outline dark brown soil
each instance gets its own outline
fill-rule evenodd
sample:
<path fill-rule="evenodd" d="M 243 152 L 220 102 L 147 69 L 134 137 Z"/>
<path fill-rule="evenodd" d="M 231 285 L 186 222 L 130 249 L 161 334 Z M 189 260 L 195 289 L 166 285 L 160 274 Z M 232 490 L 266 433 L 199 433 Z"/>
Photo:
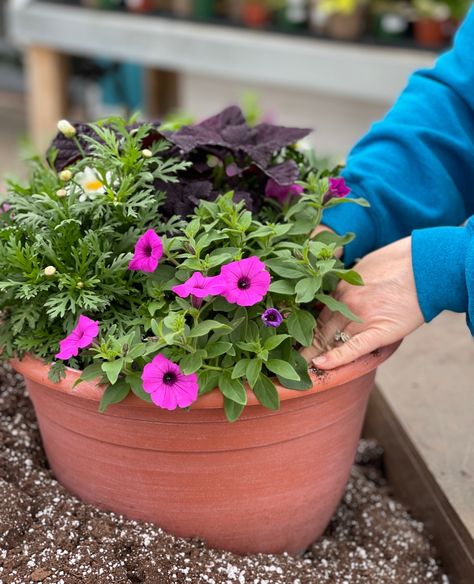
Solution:
<path fill-rule="evenodd" d="M 41 446 L 33 411 L 19 379 L 8 369 L 0 368 L 0 584 L 28 584 L 35 581 L 50 584 L 91 584 L 120 583 L 178 584 L 182 583 L 231 584 L 414 584 L 447 583 L 422 524 L 412 519 L 404 508 L 388 495 L 380 470 L 381 450 L 375 444 L 363 441 L 343 500 L 324 537 L 313 545 L 302 558 L 263 555 L 244 557 L 208 549 L 202 542 L 179 539 L 165 533 L 155 526 L 126 519 L 79 502 L 56 482 L 49 471 Z"/>

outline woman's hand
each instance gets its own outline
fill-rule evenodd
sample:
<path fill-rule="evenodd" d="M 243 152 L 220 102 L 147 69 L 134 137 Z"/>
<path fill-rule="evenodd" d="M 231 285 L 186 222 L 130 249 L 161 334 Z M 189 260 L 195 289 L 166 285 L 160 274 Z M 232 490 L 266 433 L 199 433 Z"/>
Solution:
<path fill-rule="evenodd" d="M 361 319 L 363 323 L 356 323 L 348 320 L 339 313 L 333 313 L 325 308 L 319 317 L 317 334 L 312 347 L 306 348 L 302 353 L 308 362 L 312 361 L 320 369 L 331 369 L 348 363 L 378 348 L 400 340 L 423 324 L 424 320 L 418 302 L 412 266 L 411 251 L 411 237 L 398 241 L 367 255 L 357 265 L 355 269 L 363 278 L 365 286 L 356 287 L 343 281 L 339 284 L 334 297 L 344 303 Z M 340 345 L 322 355 L 324 346 L 335 344 Z"/>

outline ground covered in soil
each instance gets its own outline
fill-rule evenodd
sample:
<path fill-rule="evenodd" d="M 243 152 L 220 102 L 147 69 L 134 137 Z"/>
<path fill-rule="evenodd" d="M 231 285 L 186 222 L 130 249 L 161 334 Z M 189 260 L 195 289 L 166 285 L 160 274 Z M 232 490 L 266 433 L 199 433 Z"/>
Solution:
<path fill-rule="evenodd" d="M 0 367 L 0 584 L 28 584 L 35 581 L 50 584 L 103 584 L 107 583 L 192 584 L 416 584 L 447 583 L 422 524 L 412 519 L 402 505 L 389 496 L 380 471 L 381 450 L 375 444 L 362 441 L 344 498 L 323 538 L 314 544 L 302 558 L 264 555 L 242 557 L 229 553 L 207 549 L 203 543 L 175 538 L 152 525 L 129 520 L 79 502 L 54 480 L 47 466 L 32 408 L 19 378 L 7 368 Z"/>

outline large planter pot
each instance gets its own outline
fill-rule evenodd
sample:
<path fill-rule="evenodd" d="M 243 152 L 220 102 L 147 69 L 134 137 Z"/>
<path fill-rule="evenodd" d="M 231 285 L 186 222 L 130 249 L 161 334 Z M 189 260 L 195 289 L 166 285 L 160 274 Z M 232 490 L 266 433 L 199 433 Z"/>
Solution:
<path fill-rule="evenodd" d="M 244 553 L 301 552 L 324 531 L 341 498 L 352 464 L 377 366 L 391 355 L 398 346 L 394 345 L 375 352 L 335 371 L 313 376 L 313 388 L 303 393 L 279 387 L 281 410 L 272 412 L 259 405 L 252 393 L 248 395 L 249 404 L 238 422 L 231 424 L 224 418 L 222 396 L 217 390 L 201 397 L 189 411 L 168 412 L 129 396 L 124 402 L 110 407 L 104 415 L 96 411 L 103 387 L 85 381 L 72 389 L 80 373 L 69 368 L 66 378 L 56 385 L 47 378 L 48 367 L 30 356 L 11 364 L 23 375 L 36 412 L 45 449 L 53 473 L 64 486 L 83 500 L 132 518 L 154 522 L 175 535 L 203 538 L 209 546 Z"/>

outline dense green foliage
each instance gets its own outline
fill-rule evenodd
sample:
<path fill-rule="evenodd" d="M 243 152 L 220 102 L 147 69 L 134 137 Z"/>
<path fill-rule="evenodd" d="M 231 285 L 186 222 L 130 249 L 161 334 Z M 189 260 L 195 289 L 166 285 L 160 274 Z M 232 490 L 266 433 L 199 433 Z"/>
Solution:
<path fill-rule="evenodd" d="M 120 401 L 131 391 L 143 399 L 150 400 L 142 388 L 141 370 L 155 355 L 161 354 L 179 365 L 184 374 L 198 373 L 200 395 L 218 386 L 224 395 L 227 418 L 234 421 L 240 414 L 248 398 L 243 383 L 247 382 L 261 403 L 272 410 L 280 405 L 272 379 L 276 376 L 283 385 L 298 391 L 311 387 L 306 364 L 297 350 L 311 344 L 315 325 L 315 302 L 320 302 L 353 318 L 348 309 L 329 296 L 341 279 L 361 285 L 358 274 L 345 268 L 335 256 L 335 249 L 351 240 L 326 233 L 310 238 L 326 207 L 354 202 L 355 199 L 327 198 L 328 172 L 311 168 L 310 159 L 291 147 L 277 156 L 297 161 L 305 193 L 282 206 L 269 198 L 257 215 L 247 210 L 244 202 L 234 203 L 232 191 L 213 201 L 201 200 L 192 217 L 163 220 L 159 210 L 165 195 L 154 187 L 155 181 L 176 182 L 189 163 L 170 156 L 165 140 L 154 141 L 144 155 L 142 144 L 151 127 L 144 125 L 130 132 L 123 121 L 115 120 L 93 126 L 97 136 L 87 138 L 91 150 L 70 167 L 71 179 L 57 172 L 52 165 L 35 158 L 28 187 L 11 183 L 8 197 L 9 209 L 0 216 L 0 308 L 2 315 L 0 342 L 4 358 L 29 352 L 52 363 L 60 340 L 70 333 L 81 313 L 100 322 L 100 336 L 95 344 L 67 362 L 71 367 L 84 369 L 83 379 L 101 378 L 108 385 L 101 407 Z M 264 262 L 273 280 L 263 301 L 248 308 L 229 303 L 221 296 L 208 297 L 198 307 L 191 297 L 181 299 L 170 290 L 198 271 L 205 275 L 216 275 L 224 264 L 254 255 Z M 163 256 L 154 274 L 128 270 L 135 242 L 147 229 L 154 229 L 163 242 Z M 103 192 L 89 200 L 74 178 L 91 167 L 104 186 Z M 279 328 L 265 326 L 260 316 L 268 307 L 275 307 L 285 316 Z M 64 363 L 54 362 L 50 375 L 57 380 L 64 371 Z"/>

